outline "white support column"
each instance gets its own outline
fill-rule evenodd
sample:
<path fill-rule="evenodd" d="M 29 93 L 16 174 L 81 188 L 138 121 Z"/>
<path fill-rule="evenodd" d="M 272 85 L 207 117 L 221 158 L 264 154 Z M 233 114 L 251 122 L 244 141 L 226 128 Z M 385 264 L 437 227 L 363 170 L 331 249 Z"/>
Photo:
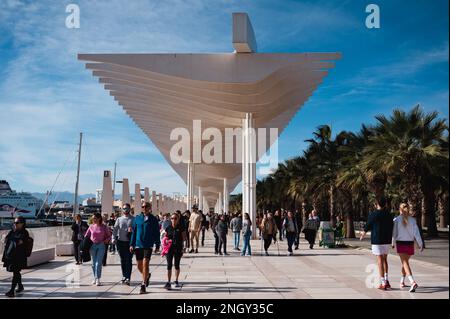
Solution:
<path fill-rule="evenodd" d="M 203 212 L 203 196 L 202 187 L 199 186 L 198 189 L 198 206 L 199 210 L 202 210 Z"/>
<path fill-rule="evenodd" d="M 152 191 L 151 204 L 152 202 L 152 214 L 156 216 L 157 214 L 157 204 L 156 191 Z"/>
<path fill-rule="evenodd" d="M 222 192 L 219 192 L 218 205 L 219 214 L 224 212 L 223 209 L 223 197 Z"/>
<path fill-rule="evenodd" d="M 122 205 L 126 203 L 131 204 L 130 200 L 129 183 L 129 182 L 127 178 L 123 178 L 122 183 Z"/>
<path fill-rule="evenodd" d="M 210 207 L 209 209 L 209 205 L 207 200 L 204 196 L 203 198 L 203 202 L 204 200 L 203 207 L 206 211 L 208 214 Z"/>
<path fill-rule="evenodd" d="M 229 195 L 228 186 L 228 182 L 227 178 L 224 178 L 223 197 L 223 211 L 229 213 Z"/>
<path fill-rule="evenodd" d="M 135 186 L 135 191 L 134 204 L 134 208 L 135 216 L 139 215 L 142 212 L 141 207 L 141 199 L 140 184 L 136 183 Z"/>
<path fill-rule="evenodd" d="M 149 189 L 150 188 L 146 187 L 144 189 L 144 201 L 146 202 L 150 202 L 150 194 Z"/>
<path fill-rule="evenodd" d="M 242 174 L 243 178 L 242 183 L 242 194 L 243 200 L 242 209 L 242 213 L 248 213 L 252 221 L 252 232 L 255 239 L 256 237 L 256 225 L 255 221 L 256 217 L 256 133 L 254 127 L 254 121 L 251 113 L 247 113 L 246 117 L 243 121 L 242 138 Z"/>
<path fill-rule="evenodd" d="M 191 210 L 192 207 L 194 203 L 194 165 L 190 160 L 188 163 L 187 182 L 187 205 L 186 209 Z"/>
<path fill-rule="evenodd" d="M 104 171 L 103 180 L 103 186 L 101 200 L 101 213 L 104 214 L 108 214 L 109 217 L 113 211 L 114 213 L 113 206 L 113 199 L 111 179 L 111 171 Z"/>

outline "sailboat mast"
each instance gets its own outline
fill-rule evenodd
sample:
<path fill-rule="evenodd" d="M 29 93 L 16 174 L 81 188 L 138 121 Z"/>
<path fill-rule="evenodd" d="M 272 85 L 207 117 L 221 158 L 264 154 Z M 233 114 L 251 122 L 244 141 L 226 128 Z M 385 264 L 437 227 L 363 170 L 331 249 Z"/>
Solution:
<path fill-rule="evenodd" d="M 78 154 L 78 159 L 77 172 L 75 190 L 74 201 L 73 212 L 73 216 L 75 216 L 78 212 L 79 207 L 78 204 L 78 189 L 79 183 L 80 163 L 81 156 L 82 136 L 82 132 L 80 132 L 80 136 Z"/>

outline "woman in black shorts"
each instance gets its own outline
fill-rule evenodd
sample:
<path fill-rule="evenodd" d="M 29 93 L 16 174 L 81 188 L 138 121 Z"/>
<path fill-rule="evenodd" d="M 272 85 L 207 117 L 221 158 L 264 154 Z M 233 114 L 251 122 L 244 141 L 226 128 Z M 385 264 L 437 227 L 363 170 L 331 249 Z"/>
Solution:
<path fill-rule="evenodd" d="M 172 267 L 174 262 L 176 280 L 175 281 L 175 287 L 179 288 L 181 286 L 178 281 L 180 273 L 180 261 L 183 254 L 183 243 L 186 239 L 186 235 L 180 221 L 180 216 L 174 212 L 171 216 L 171 225 L 166 228 L 166 235 L 170 241 L 172 239 L 172 244 L 166 256 L 167 260 L 167 271 L 168 281 L 164 287 L 169 290 L 171 289 Z"/>

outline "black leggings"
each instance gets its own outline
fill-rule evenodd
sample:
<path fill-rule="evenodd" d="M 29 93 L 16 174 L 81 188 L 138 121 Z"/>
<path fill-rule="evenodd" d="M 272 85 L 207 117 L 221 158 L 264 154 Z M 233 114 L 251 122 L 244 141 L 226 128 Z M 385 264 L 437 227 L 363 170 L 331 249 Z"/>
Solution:
<path fill-rule="evenodd" d="M 271 244 L 272 243 L 273 235 L 269 235 L 264 237 L 263 236 L 264 244 L 264 249 L 267 253 L 267 251 Z"/>
<path fill-rule="evenodd" d="M 172 270 L 173 260 L 174 259 L 175 259 L 174 264 L 175 269 L 178 270 L 180 269 L 180 263 L 182 255 L 182 251 L 168 251 L 170 252 L 166 255 L 167 263 L 167 269 L 168 271 Z"/>
<path fill-rule="evenodd" d="M 13 273 L 13 275 L 11 287 L 11 291 L 14 291 L 17 285 L 20 287 L 21 285 L 22 287 L 22 279 L 21 275 L 20 270 L 14 270 Z"/>

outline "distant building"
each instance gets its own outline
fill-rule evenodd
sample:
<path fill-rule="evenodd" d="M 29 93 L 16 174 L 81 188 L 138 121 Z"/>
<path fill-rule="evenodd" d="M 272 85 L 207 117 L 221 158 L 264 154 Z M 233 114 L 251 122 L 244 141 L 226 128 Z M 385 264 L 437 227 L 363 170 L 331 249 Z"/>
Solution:
<path fill-rule="evenodd" d="M 82 205 L 85 206 L 92 206 L 98 204 L 97 199 L 98 198 L 88 198 L 84 200 L 83 199 Z"/>

